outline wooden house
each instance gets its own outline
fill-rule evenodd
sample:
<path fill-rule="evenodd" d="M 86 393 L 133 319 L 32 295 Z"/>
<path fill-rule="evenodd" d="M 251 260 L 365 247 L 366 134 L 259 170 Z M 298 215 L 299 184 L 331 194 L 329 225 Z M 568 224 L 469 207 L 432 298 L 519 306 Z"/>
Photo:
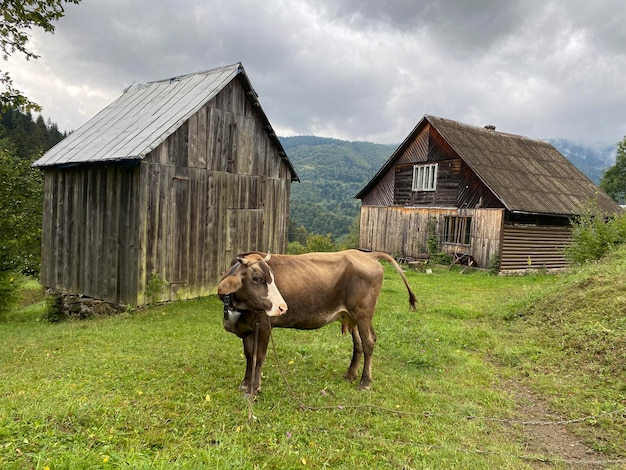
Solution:
<path fill-rule="evenodd" d="M 476 127 L 449 120 L 427 115 L 418 124 L 373 178 L 355 197 L 362 200 L 360 223 L 360 247 L 416 258 L 427 252 L 428 238 L 435 239 L 440 249 L 459 259 L 470 260 L 478 267 L 485 268 L 498 260 L 500 271 L 522 271 L 529 268 L 554 270 L 567 267 L 562 251 L 571 236 L 570 220 L 592 199 L 605 214 L 618 214 L 621 208 L 551 145 L 544 141 L 497 131 L 494 126 Z"/>
<path fill-rule="evenodd" d="M 159 300 L 186 299 L 214 293 L 214 288 L 233 255 L 250 250 L 286 252 L 290 186 L 298 177 L 259 103 L 258 98 L 241 63 L 207 71 L 131 86 L 115 101 L 45 154 L 33 165 L 43 169 L 45 184 L 43 216 L 41 283 L 56 292 L 75 293 L 117 305 L 134 306 L 148 303 L 156 290 Z"/>

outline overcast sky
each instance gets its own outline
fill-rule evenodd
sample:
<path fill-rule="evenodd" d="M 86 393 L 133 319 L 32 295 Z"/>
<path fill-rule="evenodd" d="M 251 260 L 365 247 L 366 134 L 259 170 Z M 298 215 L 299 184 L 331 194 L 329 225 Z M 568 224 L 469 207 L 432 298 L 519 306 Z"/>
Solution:
<path fill-rule="evenodd" d="M 43 115 L 59 125 L 60 130 L 75 130 L 116 98 L 133 82 L 141 83 L 242 62 L 268 118 L 279 135 L 313 135 L 379 143 L 400 143 L 426 113 L 475 125 L 495 124 L 498 130 L 539 138 L 564 138 L 588 145 L 615 144 L 626 136 L 626 3 L 622 0 L 330 0 L 84 0 L 80 5 L 68 5 L 54 35 L 32 31 L 30 48 L 42 58 L 25 63 L 17 54 L 0 68 L 10 72 L 16 85 L 44 108 Z"/>

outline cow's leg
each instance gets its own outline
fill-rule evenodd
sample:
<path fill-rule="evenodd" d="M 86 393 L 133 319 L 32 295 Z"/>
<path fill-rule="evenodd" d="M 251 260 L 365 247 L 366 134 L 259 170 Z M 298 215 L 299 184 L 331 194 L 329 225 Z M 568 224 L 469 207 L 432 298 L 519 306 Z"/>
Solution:
<path fill-rule="evenodd" d="M 359 322 L 357 325 L 361 339 L 364 361 L 361 381 L 358 387 L 362 390 L 369 390 L 372 382 L 371 367 L 374 347 L 377 338 L 370 321 L 364 322 Z"/>
<path fill-rule="evenodd" d="M 358 376 L 358 370 L 361 358 L 363 353 L 362 344 L 358 329 L 356 325 L 351 328 L 351 332 L 353 340 L 353 353 L 350 365 L 344 377 L 347 381 L 354 381 Z"/>
<path fill-rule="evenodd" d="M 262 366 L 266 356 L 270 332 L 269 325 L 263 325 L 264 321 L 259 323 L 258 337 L 254 332 L 243 338 L 244 353 L 246 360 L 246 372 L 243 380 L 239 388 L 243 391 L 246 396 L 255 396 L 260 391 Z M 255 363 L 254 354 L 256 348 L 256 366 L 253 373 L 253 368 Z M 258 342 L 255 349 L 255 340 Z M 252 382 L 254 374 L 254 384 Z"/>

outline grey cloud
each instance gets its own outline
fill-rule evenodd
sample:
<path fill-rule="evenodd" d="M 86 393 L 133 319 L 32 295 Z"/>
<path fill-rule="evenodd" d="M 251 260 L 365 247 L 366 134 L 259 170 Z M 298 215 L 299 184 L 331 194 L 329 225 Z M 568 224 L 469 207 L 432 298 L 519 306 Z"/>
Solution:
<path fill-rule="evenodd" d="M 154 80 L 242 61 L 265 110 L 278 133 L 312 134 L 385 143 L 399 143 L 426 112 L 479 125 L 492 123 L 507 131 L 538 137 L 561 137 L 615 142 L 623 137 L 626 121 L 622 111 L 626 105 L 626 70 L 624 14 L 619 0 L 592 2 L 573 0 L 456 1 L 294 0 L 168 1 L 160 0 L 93 0 L 68 7 L 67 16 L 58 23 L 55 37 L 34 34 L 42 59 L 30 67 L 40 67 L 47 84 L 61 83 L 55 93 L 74 87 L 88 92 L 47 97 L 46 117 L 58 122 L 77 120 L 66 116 L 94 105 L 88 91 L 98 89 L 98 96 L 117 97 L 129 83 Z"/>

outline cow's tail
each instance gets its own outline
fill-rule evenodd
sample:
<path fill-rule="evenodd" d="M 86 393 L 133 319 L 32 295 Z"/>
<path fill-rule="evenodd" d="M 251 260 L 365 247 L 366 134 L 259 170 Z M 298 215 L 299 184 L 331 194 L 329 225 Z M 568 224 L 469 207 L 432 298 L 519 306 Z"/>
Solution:
<path fill-rule="evenodd" d="M 406 277 L 402 269 L 396 260 L 391 256 L 383 252 L 369 252 L 368 254 L 373 257 L 377 261 L 383 259 L 391 263 L 395 270 L 401 277 L 406 287 L 409 294 L 409 303 L 412 310 L 415 310 L 416 306 L 416 297 L 411 289 Z"/>

